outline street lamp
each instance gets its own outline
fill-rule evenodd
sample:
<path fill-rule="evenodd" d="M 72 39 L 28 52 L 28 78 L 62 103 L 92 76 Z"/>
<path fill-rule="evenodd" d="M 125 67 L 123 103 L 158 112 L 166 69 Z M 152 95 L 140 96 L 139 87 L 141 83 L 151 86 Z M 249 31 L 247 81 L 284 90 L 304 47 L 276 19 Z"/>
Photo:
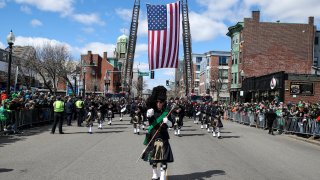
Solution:
<path fill-rule="evenodd" d="M 86 76 L 85 78 L 86 74 L 86 70 L 87 69 L 83 68 L 83 98 L 85 98 L 85 86 L 86 88 L 85 84 L 85 80 Z"/>
<path fill-rule="evenodd" d="M 73 76 L 74 82 L 74 94 L 75 92 L 74 96 L 77 96 L 77 92 L 76 94 L 77 88 L 77 79 L 76 75 Z"/>
<path fill-rule="evenodd" d="M 12 55 L 12 48 L 15 41 L 15 37 L 12 31 L 12 29 L 7 37 L 7 42 L 9 46 L 9 54 L 8 69 L 8 73 L 7 86 L 6 93 L 9 98 L 10 95 L 10 87 L 11 71 Z"/>
<path fill-rule="evenodd" d="M 105 95 L 108 91 L 108 86 L 110 85 L 110 81 L 109 77 L 108 80 L 105 76 L 104 78 L 105 84 Z"/>
<path fill-rule="evenodd" d="M 242 83 L 245 77 L 245 74 L 243 70 L 241 70 L 240 73 L 241 79 L 241 83 Z"/>

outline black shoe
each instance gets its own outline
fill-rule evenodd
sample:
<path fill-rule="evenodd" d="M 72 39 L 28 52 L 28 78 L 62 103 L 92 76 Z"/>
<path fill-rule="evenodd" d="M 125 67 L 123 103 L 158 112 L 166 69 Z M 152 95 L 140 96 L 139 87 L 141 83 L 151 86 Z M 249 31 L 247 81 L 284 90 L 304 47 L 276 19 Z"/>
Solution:
<path fill-rule="evenodd" d="M 66 134 L 63 132 L 59 132 L 59 134 Z"/>
<path fill-rule="evenodd" d="M 50 132 L 50 134 L 54 134 L 54 132 Z"/>

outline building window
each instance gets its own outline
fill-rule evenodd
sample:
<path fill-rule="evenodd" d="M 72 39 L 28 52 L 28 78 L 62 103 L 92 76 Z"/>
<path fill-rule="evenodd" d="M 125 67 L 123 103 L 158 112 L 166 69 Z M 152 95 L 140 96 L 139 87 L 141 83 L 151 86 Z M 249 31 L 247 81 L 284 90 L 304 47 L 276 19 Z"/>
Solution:
<path fill-rule="evenodd" d="M 202 61 L 202 57 L 196 57 L 196 63 L 200 63 Z"/>
<path fill-rule="evenodd" d="M 239 55 L 235 54 L 235 59 L 234 63 L 237 64 L 238 64 L 238 56 Z"/>
<path fill-rule="evenodd" d="M 228 57 L 224 56 L 219 56 L 219 65 L 228 65 Z"/>
<path fill-rule="evenodd" d="M 200 65 L 196 65 L 196 71 L 200 71 Z"/>
<path fill-rule="evenodd" d="M 234 73 L 234 84 L 237 84 L 238 83 L 237 78 L 237 73 Z"/>
<path fill-rule="evenodd" d="M 316 66 L 317 68 L 318 64 L 318 57 L 314 57 L 313 67 L 314 66 Z"/>
<path fill-rule="evenodd" d="M 228 79 L 228 70 L 226 69 L 219 69 L 219 78 L 224 79 Z"/>
<path fill-rule="evenodd" d="M 200 73 L 196 73 L 196 79 L 199 79 L 200 75 Z"/>
<path fill-rule="evenodd" d="M 319 44 L 318 40 L 319 42 L 319 37 L 315 37 L 315 45 L 318 45 Z"/>
<path fill-rule="evenodd" d="M 199 87 L 199 82 L 197 80 L 195 83 L 195 87 Z"/>

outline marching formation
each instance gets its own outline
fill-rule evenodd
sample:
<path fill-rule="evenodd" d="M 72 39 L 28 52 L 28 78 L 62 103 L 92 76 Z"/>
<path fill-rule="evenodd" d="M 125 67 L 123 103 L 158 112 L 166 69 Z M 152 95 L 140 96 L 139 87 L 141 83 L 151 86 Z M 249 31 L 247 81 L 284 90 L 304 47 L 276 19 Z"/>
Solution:
<path fill-rule="evenodd" d="M 193 119 L 195 124 L 199 124 L 199 128 L 205 130 L 214 137 L 221 138 L 220 129 L 223 127 L 222 120 L 224 112 L 224 107 L 217 102 L 211 102 L 211 101 L 199 103 L 192 102 L 187 99 L 173 98 L 167 99 L 167 88 L 160 86 L 154 88 L 150 97 L 146 99 L 136 98 L 131 101 L 123 97 L 116 99 L 107 98 L 100 96 L 89 95 L 84 100 L 81 96 L 76 98 L 68 97 L 63 98 L 58 95 L 53 103 L 54 115 L 54 123 L 51 132 L 54 135 L 57 124 L 59 123 L 59 134 L 65 134 L 62 130 L 63 114 L 66 114 L 67 125 L 71 126 L 72 112 L 76 117 L 78 127 L 86 126 L 88 134 L 94 133 L 93 129 L 94 122 L 97 122 L 97 129 L 103 129 L 105 121 L 111 127 L 116 113 L 119 114 L 119 120 L 122 121 L 124 114 L 129 114 L 131 119 L 130 122 L 133 128 L 133 134 L 140 135 L 141 131 L 145 131 L 146 136 L 143 143 L 147 146 L 142 153 L 140 158 L 150 163 L 152 167 L 152 179 L 155 180 L 157 179 L 164 180 L 166 176 L 166 171 L 168 164 L 174 161 L 173 155 L 169 141 L 169 133 L 171 129 L 175 136 L 183 137 L 182 131 L 185 118 Z"/>

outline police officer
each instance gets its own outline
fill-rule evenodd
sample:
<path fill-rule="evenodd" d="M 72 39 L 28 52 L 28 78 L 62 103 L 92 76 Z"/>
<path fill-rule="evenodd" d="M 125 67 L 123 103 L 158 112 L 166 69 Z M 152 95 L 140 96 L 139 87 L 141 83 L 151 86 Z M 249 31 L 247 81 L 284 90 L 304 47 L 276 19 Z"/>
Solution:
<path fill-rule="evenodd" d="M 57 96 L 57 100 L 53 103 L 54 113 L 54 123 L 52 129 L 51 134 L 54 134 L 55 132 L 56 126 L 59 121 L 59 132 L 60 134 L 64 134 L 64 132 L 62 130 L 63 119 L 64 111 L 64 103 L 61 99 L 61 96 Z"/>
<path fill-rule="evenodd" d="M 83 103 L 82 98 L 83 97 L 79 96 L 77 101 L 75 102 L 77 117 L 77 124 L 79 127 L 83 125 L 80 124 L 82 124 L 84 116 L 84 101 Z"/>

